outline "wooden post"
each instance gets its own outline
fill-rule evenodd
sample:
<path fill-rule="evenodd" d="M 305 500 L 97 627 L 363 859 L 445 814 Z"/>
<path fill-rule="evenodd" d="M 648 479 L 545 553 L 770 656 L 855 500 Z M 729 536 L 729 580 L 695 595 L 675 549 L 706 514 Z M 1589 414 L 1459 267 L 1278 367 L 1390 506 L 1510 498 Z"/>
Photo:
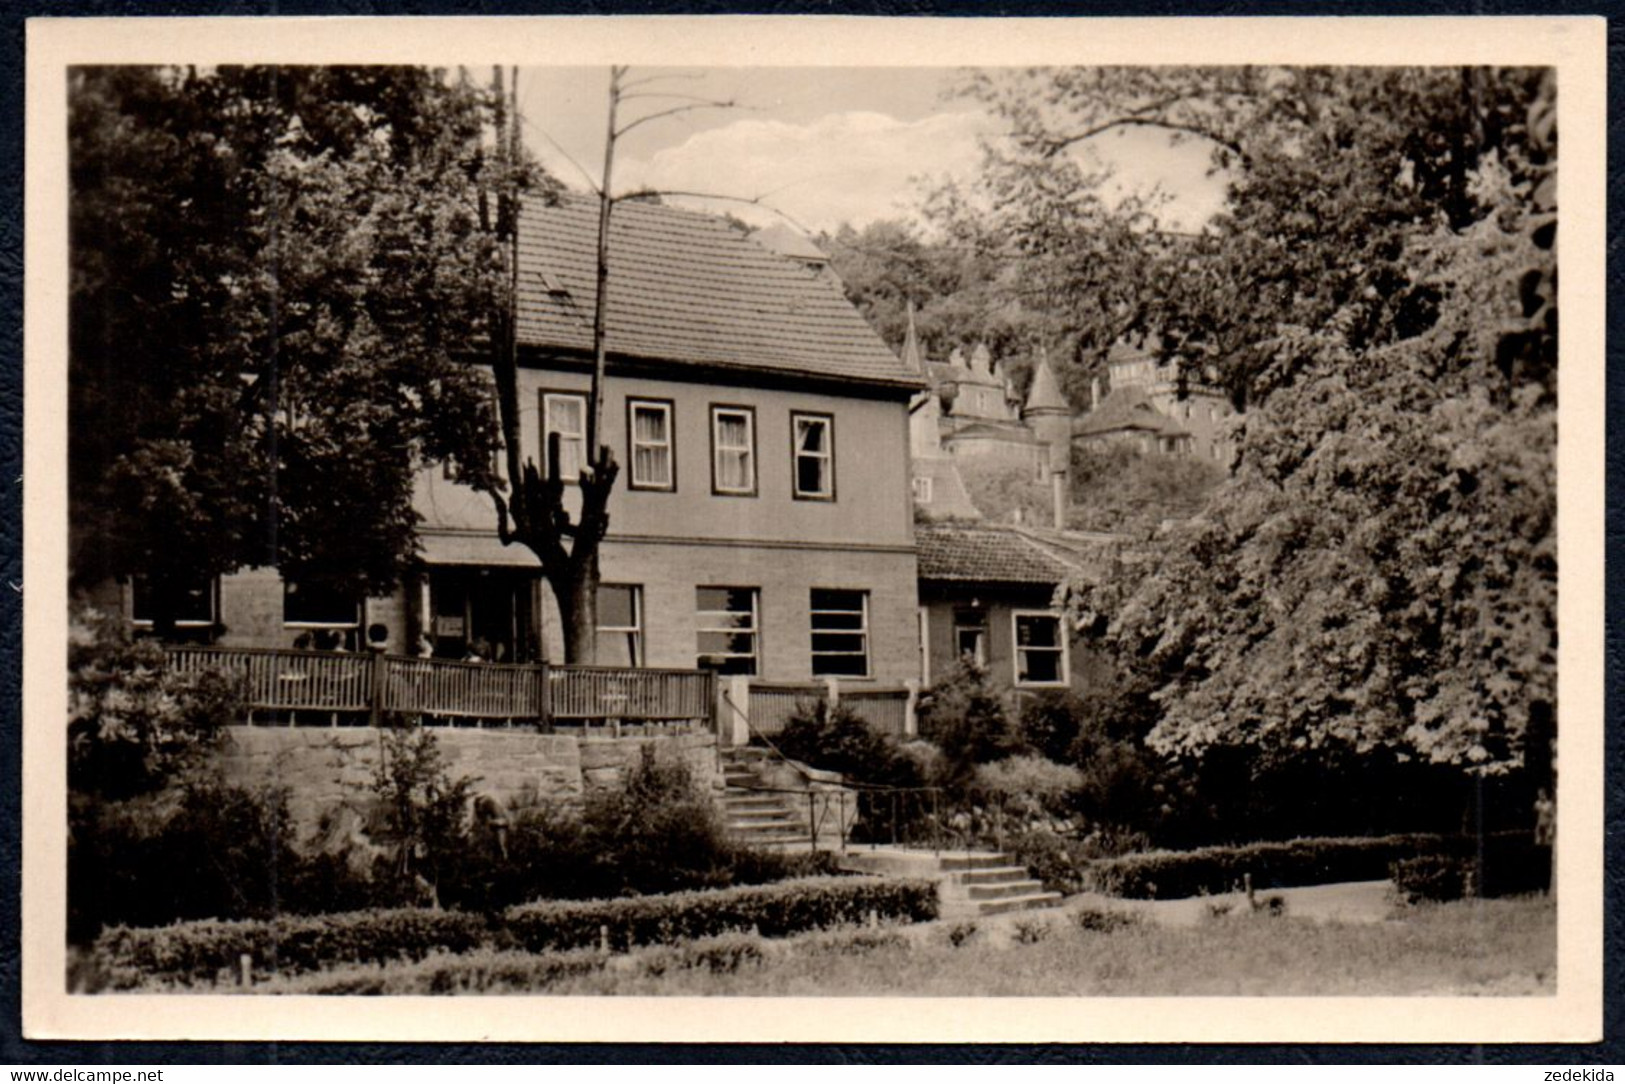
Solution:
<path fill-rule="evenodd" d="M 370 668 L 369 717 L 370 726 L 376 728 L 382 724 L 382 718 L 386 667 L 385 652 L 381 649 L 371 651 Z"/>
<path fill-rule="evenodd" d="M 831 709 L 838 705 L 840 700 L 840 692 L 838 679 L 830 675 L 824 679 L 828 704 Z"/>
<path fill-rule="evenodd" d="M 536 664 L 535 671 L 537 685 L 536 698 L 536 706 L 538 714 L 537 725 L 542 732 L 547 733 L 552 731 L 551 690 L 548 662 L 544 660 Z"/>
<path fill-rule="evenodd" d="M 920 681 L 916 679 L 909 679 L 904 682 L 908 694 L 904 709 L 904 719 L 903 730 L 905 739 L 912 739 L 918 737 L 918 725 L 917 710 L 920 691 Z"/>
<path fill-rule="evenodd" d="M 248 987 L 252 985 L 252 956 L 246 952 L 239 956 L 239 986 Z"/>

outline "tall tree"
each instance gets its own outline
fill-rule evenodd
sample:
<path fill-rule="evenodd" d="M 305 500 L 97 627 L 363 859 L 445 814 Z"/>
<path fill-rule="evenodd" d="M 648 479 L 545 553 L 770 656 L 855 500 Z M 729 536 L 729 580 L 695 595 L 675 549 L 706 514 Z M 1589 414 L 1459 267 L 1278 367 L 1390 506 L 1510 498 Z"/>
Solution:
<path fill-rule="evenodd" d="M 519 396 L 517 390 L 518 346 L 514 308 L 517 303 L 516 280 L 510 278 L 505 315 L 498 316 L 491 350 L 511 492 L 507 498 L 497 495 L 498 531 L 504 544 L 521 543 L 538 555 L 560 611 L 566 663 L 593 663 L 596 656 L 600 548 L 609 526 L 608 504 L 619 470 L 611 448 L 602 439 L 603 400 L 608 358 L 609 285 L 612 267 L 610 228 L 615 205 L 626 200 L 658 198 L 661 193 L 645 189 L 613 195 L 613 174 L 618 140 L 641 125 L 698 109 L 732 107 L 733 103 L 661 91 L 656 85 L 665 77 L 656 75 L 628 81 L 626 66 L 611 67 L 603 167 L 597 189 L 599 212 L 596 248 L 596 282 L 593 324 L 593 369 L 587 404 L 584 462 L 578 476 L 579 510 L 573 517 L 565 502 L 565 479 L 555 475 L 552 465 L 560 461 L 557 434 L 551 435 L 543 466 L 521 457 Z M 510 105 L 496 114 L 497 145 L 504 160 L 517 164 L 524 162 L 517 111 L 517 68 L 509 74 L 512 99 L 505 99 L 501 68 L 493 76 L 495 99 Z M 513 209 L 499 214 L 492 235 L 509 253 L 507 266 L 517 275 L 517 191 L 498 189 L 499 206 Z M 677 100 L 681 102 L 628 120 L 621 115 L 623 103 L 646 99 Z"/>
<path fill-rule="evenodd" d="M 467 362 L 470 345 L 490 334 L 489 316 L 506 283 L 505 261 L 478 219 L 479 193 L 515 164 L 486 153 L 486 95 L 444 72 L 419 68 L 298 67 L 76 68 L 70 82 L 70 489 L 74 572 L 80 583 L 130 574 L 149 578 L 160 630 L 170 624 L 181 586 L 246 566 L 276 565 L 285 577 L 355 594 L 391 589 L 415 558 L 412 473 L 424 463 L 446 463 L 459 479 L 488 492 L 499 484 L 491 467 L 496 435 L 488 376 Z"/>
<path fill-rule="evenodd" d="M 1078 585 L 1074 610 L 1154 692 L 1161 714 L 1150 739 L 1164 750 L 1195 753 L 1226 746 L 1248 749 L 1263 761 L 1381 751 L 1480 771 L 1546 770 L 1555 716 L 1555 205 L 1551 196 L 1556 157 L 1550 72 L 1336 72 L 1309 104 L 1315 127 L 1279 149 L 1241 140 L 1251 170 L 1269 157 L 1269 207 L 1232 215 L 1234 241 L 1255 253 L 1239 264 L 1258 293 L 1227 334 L 1253 329 L 1240 365 L 1254 395 L 1236 469 L 1199 518 L 1168 540 L 1159 561 L 1141 562 L 1101 585 Z M 1454 94 L 1467 95 L 1474 108 L 1435 128 Z M 1262 254 L 1274 251 L 1288 272 L 1268 283 Z M 1462 146 L 1477 148 L 1463 175 L 1453 167 Z M 1259 200 L 1265 182 L 1254 179 L 1240 200 Z"/>

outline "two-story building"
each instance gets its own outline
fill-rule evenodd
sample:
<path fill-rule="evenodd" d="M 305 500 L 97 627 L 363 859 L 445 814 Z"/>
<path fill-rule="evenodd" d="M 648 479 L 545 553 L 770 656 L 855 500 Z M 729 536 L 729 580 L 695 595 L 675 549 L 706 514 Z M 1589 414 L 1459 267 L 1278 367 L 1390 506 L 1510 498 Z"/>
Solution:
<path fill-rule="evenodd" d="M 609 247 L 608 366 L 601 436 L 621 463 L 601 554 L 598 661 L 603 664 L 714 669 L 789 682 L 829 676 L 897 682 L 918 674 L 916 559 L 910 498 L 908 400 L 922 385 L 848 303 L 832 276 L 763 248 L 719 218 L 642 202 L 626 202 L 614 210 Z M 327 645 L 512 661 L 563 658 L 557 609 L 532 552 L 497 540 L 494 502 L 431 469 L 417 479 L 422 571 L 391 597 L 364 600 L 308 597 L 268 568 L 231 575 L 218 587 L 213 618 L 226 646 L 286 646 L 319 638 Z M 556 205 L 528 204 L 521 215 L 518 313 L 523 453 L 539 460 L 557 433 L 562 476 L 573 478 L 584 458 L 596 283 L 597 201 L 571 196 Z"/>

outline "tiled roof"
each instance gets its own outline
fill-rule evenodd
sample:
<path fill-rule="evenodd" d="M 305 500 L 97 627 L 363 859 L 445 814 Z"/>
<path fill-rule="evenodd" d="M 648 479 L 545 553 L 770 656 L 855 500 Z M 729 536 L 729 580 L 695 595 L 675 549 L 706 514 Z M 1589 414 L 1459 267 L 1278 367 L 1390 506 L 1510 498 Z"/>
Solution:
<path fill-rule="evenodd" d="M 1046 549 L 1012 528 L 989 525 L 939 524 L 917 524 L 918 578 L 925 580 L 994 584 L 998 583 L 1054 585 L 1069 577 L 1074 570 Z"/>
<path fill-rule="evenodd" d="M 848 302 L 836 280 L 761 247 L 716 217 L 638 201 L 617 204 L 611 217 L 607 348 L 611 355 L 668 363 L 729 367 L 916 387 L 921 385 Z M 520 218 L 518 332 L 523 346 L 589 352 L 596 295 L 597 199 L 568 195 L 556 206 L 527 201 Z"/>
<path fill-rule="evenodd" d="M 944 443 L 952 443 L 963 440 L 989 440 L 1014 444 L 1037 444 L 1037 438 L 1030 430 L 1020 423 L 1002 423 L 990 420 L 979 420 L 955 429 L 943 435 L 942 439 Z"/>
<path fill-rule="evenodd" d="M 916 513 L 927 519 L 945 518 L 964 519 L 980 519 L 981 515 L 967 491 L 955 460 L 947 456 L 925 456 L 912 458 L 913 477 L 930 479 L 931 502 L 923 504 L 916 502 Z"/>
<path fill-rule="evenodd" d="M 1073 428 L 1074 436 L 1088 436 L 1128 429 L 1148 430 L 1174 436 L 1185 436 L 1189 433 L 1176 422 L 1156 409 L 1140 387 L 1126 387 L 1113 390 L 1101 403 L 1099 408 L 1076 420 Z"/>

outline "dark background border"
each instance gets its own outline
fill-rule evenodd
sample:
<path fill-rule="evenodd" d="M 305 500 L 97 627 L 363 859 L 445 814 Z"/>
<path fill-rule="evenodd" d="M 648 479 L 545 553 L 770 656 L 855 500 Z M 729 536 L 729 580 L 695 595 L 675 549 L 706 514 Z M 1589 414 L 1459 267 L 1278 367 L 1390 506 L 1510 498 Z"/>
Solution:
<path fill-rule="evenodd" d="M 1620 162 L 1625 159 L 1625 35 L 1617 20 L 1625 15 L 1625 0 L 1591 3 L 1482 0 L 1305 2 L 1301 0 L 1157 0 L 1153 2 L 1045 2 L 984 4 L 922 0 L 663 0 L 610 2 L 497 0 L 221 0 L 123 0 L 0 0 L 0 316 L 0 475 L 16 498 L 0 501 L 0 747 L 0 1047 L 0 1063 L 33 1064 L 623 1064 L 627 1063 L 1002 1064 L 1525 1064 L 1578 1067 L 1625 1063 L 1625 1000 L 1620 973 L 1622 873 L 1611 865 L 1605 872 L 1604 943 L 1605 1041 L 1599 1045 L 1110 1044 L 1082 1045 L 824 1044 L 411 1044 L 276 1042 L 33 1042 L 21 1039 L 20 943 L 21 811 L 21 555 L 23 218 L 25 19 L 31 16 L 297 15 L 738 14 L 821 14 L 972 17 L 1011 16 L 1466 15 L 1603 15 L 1609 17 L 1608 295 L 1621 285 L 1622 260 L 1613 243 L 1625 221 Z M 1621 700 L 1621 648 L 1614 603 L 1625 603 L 1625 574 L 1614 564 L 1607 568 L 1606 715 L 1611 725 Z M 1608 415 L 1625 417 L 1625 377 L 1620 346 L 1625 337 L 1617 304 L 1607 309 Z M 1625 434 L 1608 431 L 1607 547 L 1622 539 L 1622 495 L 1613 474 L 1625 459 Z M 1625 788 L 1610 770 L 1606 777 L 1605 844 L 1609 852 L 1625 817 Z M 1606 768 L 1620 766 L 1621 742 L 1610 724 L 1606 736 Z"/>

